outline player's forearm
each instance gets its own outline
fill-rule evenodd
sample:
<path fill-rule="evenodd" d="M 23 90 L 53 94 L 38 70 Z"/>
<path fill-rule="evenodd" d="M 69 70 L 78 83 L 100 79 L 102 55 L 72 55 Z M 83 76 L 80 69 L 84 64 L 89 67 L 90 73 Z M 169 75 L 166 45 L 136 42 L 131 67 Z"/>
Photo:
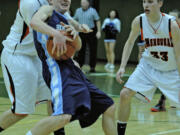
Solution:
<path fill-rule="evenodd" d="M 33 29 L 41 33 L 46 34 L 49 36 L 55 37 L 54 36 L 60 33 L 55 29 L 51 27 L 44 22 L 40 20 L 36 19 L 32 19 L 31 23 L 30 24 Z"/>
<path fill-rule="evenodd" d="M 133 43 L 131 43 L 127 41 L 124 47 L 122 56 L 120 68 L 125 68 L 127 64 L 129 58 L 133 47 Z"/>
<path fill-rule="evenodd" d="M 81 26 L 76 20 L 72 19 L 70 19 L 69 22 L 75 29 L 76 31 L 81 32 L 81 28 L 80 30 Z"/>

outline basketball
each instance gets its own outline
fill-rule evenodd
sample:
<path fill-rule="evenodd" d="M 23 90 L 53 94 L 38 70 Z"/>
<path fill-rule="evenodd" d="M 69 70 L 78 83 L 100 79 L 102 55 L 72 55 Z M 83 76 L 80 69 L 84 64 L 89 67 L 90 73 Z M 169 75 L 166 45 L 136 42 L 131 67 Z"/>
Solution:
<path fill-rule="evenodd" d="M 53 58 L 57 60 L 66 60 L 72 57 L 75 53 L 75 52 L 79 50 L 81 46 L 81 40 L 79 36 L 77 35 L 75 39 L 73 40 L 72 37 L 73 39 L 72 35 L 71 35 L 68 33 L 64 31 L 60 31 L 62 34 L 72 39 L 73 41 L 72 42 L 68 41 L 66 41 L 66 45 L 67 49 L 66 53 L 62 55 L 59 57 L 57 55 L 57 47 L 54 52 L 55 53 L 52 53 L 53 43 L 53 38 L 51 37 L 48 38 L 46 46 L 47 46 L 47 48 L 49 55 Z"/>

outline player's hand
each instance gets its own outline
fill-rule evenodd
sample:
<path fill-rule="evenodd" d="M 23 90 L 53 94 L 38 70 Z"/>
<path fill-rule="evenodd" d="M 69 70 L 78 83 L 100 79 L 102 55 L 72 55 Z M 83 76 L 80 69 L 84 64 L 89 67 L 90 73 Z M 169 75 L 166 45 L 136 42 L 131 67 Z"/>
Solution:
<path fill-rule="evenodd" d="M 122 78 L 125 72 L 125 69 L 123 68 L 119 68 L 118 72 L 116 74 L 116 78 L 117 82 L 118 82 L 121 84 L 125 82 L 123 81 Z"/>
<path fill-rule="evenodd" d="M 53 46 L 52 51 L 53 55 L 55 53 L 57 53 L 58 58 L 59 57 L 65 53 L 66 53 L 67 49 L 66 44 L 66 35 L 65 37 L 62 33 L 61 34 L 58 30 L 57 33 L 53 38 Z M 54 51 L 57 50 L 57 52 Z"/>
<path fill-rule="evenodd" d="M 80 27 L 80 31 L 84 33 L 89 33 L 94 31 L 88 27 L 89 26 L 85 24 L 81 24 Z"/>
<path fill-rule="evenodd" d="M 75 30 L 73 26 L 65 24 L 62 22 L 61 21 L 61 25 L 66 29 L 64 30 L 68 33 L 71 33 L 69 34 L 73 37 L 73 41 L 75 39 L 77 35 L 77 31 Z"/>
<path fill-rule="evenodd" d="M 96 34 L 97 39 L 100 39 L 101 37 L 101 32 L 98 31 Z"/>

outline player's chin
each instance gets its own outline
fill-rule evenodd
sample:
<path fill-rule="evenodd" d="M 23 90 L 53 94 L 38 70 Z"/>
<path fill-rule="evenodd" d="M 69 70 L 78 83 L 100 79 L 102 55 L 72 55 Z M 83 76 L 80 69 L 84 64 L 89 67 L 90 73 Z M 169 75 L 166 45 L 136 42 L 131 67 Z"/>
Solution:
<path fill-rule="evenodd" d="M 151 14 L 150 13 L 149 9 L 147 12 L 145 9 L 145 14 L 147 15 Z"/>
<path fill-rule="evenodd" d="M 69 6 L 61 6 L 61 10 L 64 12 L 67 12 L 69 10 Z"/>

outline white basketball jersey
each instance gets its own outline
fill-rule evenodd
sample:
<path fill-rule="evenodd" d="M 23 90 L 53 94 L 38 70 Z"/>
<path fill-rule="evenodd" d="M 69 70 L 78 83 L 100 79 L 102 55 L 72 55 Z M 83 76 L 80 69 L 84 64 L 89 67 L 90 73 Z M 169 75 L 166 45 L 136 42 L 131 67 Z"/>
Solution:
<path fill-rule="evenodd" d="M 145 14 L 141 14 L 140 16 L 141 34 L 142 39 L 145 41 L 145 50 L 142 56 L 148 64 L 149 64 L 154 68 L 161 71 L 168 71 L 177 69 L 177 66 L 175 56 L 174 47 L 172 42 L 171 33 L 171 21 L 173 18 L 173 17 L 166 14 L 162 14 L 162 16 L 160 20 L 157 25 L 157 32 L 151 25 L 148 21 L 147 17 Z"/>
<path fill-rule="evenodd" d="M 17 12 L 15 21 L 10 30 L 10 33 L 2 43 L 4 47 L 4 48 L 13 53 L 18 53 L 30 55 L 37 55 L 33 39 L 32 30 L 29 24 L 33 15 L 40 7 L 40 6 L 48 4 L 47 0 L 19 0 L 19 8 Z"/>

